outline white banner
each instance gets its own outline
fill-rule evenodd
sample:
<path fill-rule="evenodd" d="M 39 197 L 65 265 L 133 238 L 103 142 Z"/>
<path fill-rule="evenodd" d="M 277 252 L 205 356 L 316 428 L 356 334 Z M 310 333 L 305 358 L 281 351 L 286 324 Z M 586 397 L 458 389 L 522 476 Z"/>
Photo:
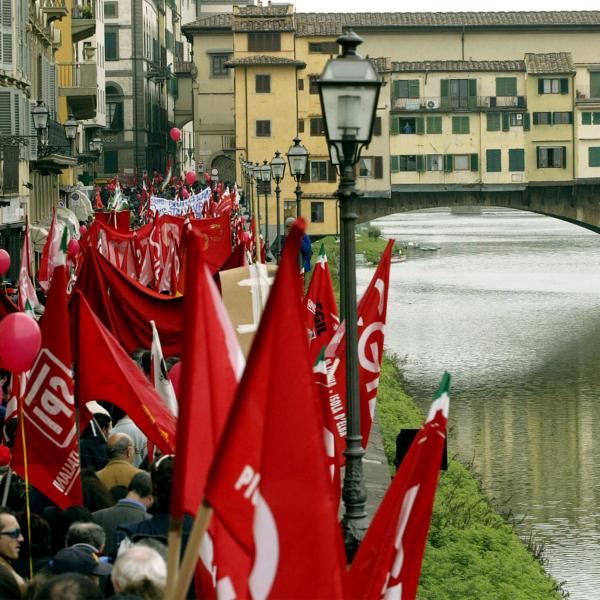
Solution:
<path fill-rule="evenodd" d="M 204 204 L 210 201 L 212 193 L 211 188 L 205 188 L 199 193 L 193 195 L 186 199 L 168 199 L 152 196 L 150 199 L 150 209 L 154 211 L 159 215 L 167 214 L 174 216 L 184 216 L 188 214 L 191 209 L 195 218 L 202 218 Z"/>

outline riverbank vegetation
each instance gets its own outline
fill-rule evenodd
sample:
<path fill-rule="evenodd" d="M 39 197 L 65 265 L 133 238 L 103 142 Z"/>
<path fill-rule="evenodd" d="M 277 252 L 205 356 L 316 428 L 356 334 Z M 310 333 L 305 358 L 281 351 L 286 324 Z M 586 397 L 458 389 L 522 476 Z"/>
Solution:
<path fill-rule="evenodd" d="M 458 460 L 449 456 L 448 470 L 441 473 L 422 569 L 418 598 L 425 600 L 505 599 L 518 600 L 547 600 L 568 597 L 559 584 L 544 572 L 539 552 L 535 558 L 530 550 L 539 551 L 539 547 L 528 548 L 519 538 L 513 526 L 501 516 L 485 495 L 471 471 Z M 404 390 L 401 368 L 397 357 L 386 354 L 383 361 L 378 396 L 378 413 L 384 446 L 389 463 L 393 464 L 395 449 L 395 438 L 400 429 L 421 427 L 424 416 Z"/>

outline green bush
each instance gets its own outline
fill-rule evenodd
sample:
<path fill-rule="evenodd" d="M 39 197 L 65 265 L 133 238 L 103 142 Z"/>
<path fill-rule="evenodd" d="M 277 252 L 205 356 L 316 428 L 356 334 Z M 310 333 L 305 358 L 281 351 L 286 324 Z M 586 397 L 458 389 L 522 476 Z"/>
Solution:
<path fill-rule="evenodd" d="M 370 225 L 367 230 L 367 234 L 370 239 L 375 239 L 375 240 L 380 238 L 382 234 L 381 229 L 376 226 Z"/>

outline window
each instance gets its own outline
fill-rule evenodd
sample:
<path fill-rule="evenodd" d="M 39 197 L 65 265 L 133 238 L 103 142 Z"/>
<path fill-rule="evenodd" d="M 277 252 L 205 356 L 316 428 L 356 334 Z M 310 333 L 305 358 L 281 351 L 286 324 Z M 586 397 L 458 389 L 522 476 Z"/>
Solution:
<path fill-rule="evenodd" d="M 304 79 L 300 78 L 298 80 L 298 89 L 299 91 L 303 91 L 304 89 Z"/>
<path fill-rule="evenodd" d="M 470 155 L 466 154 L 462 155 L 458 154 L 453 156 L 453 162 L 454 170 L 460 171 L 461 170 L 470 170 Z"/>
<path fill-rule="evenodd" d="M 304 133 L 305 128 L 304 127 L 304 121 L 303 119 L 299 119 L 298 122 L 298 133 Z"/>
<path fill-rule="evenodd" d="M 118 43 L 118 30 L 113 30 L 105 29 L 105 60 L 119 60 Z"/>
<path fill-rule="evenodd" d="M 393 80 L 393 98 L 419 98 L 419 80 Z"/>
<path fill-rule="evenodd" d="M 229 60 L 231 54 L 221 53 L 223 54 L 211 54 L 211 76 L 216 78 L 217 77 L 229 77 L 230 70 L 225 67 L 225 63 Z"/>
<path fill-rule="evenodd" d="M 284 219 L 290 217 L 296 217 L 296 201 L 294 200 L 284 200 L 283 204 L 284 206 Z"/>
<path fill-rule="evenodd" d="M 310 119 L 310 136 L 318 136 L 325 135 L 324 122 L 323 117 L 314 117 Z"/>
<path fill-rule="evenodd" d="M 382 122 L 382 121 L 381 117 L 376 117 L 374 121 L 373 132 L 373 136 L 381 136 Z"/>
<path fill-rule="evenodd" d="M 426 171 L 443 171 L 443 155 L 439 154 L 432 154 L 430 155 L 426 155 Z"/>
<path fill-rule="evenodd" d="M 123 113 L 123 96 L 121 90 L 114 85 L 106 85 L 106 128 L 115 131 L 122 131 L 124 126 Z"/>
<path fill-rule="evenodd" d="M 487 131 L 500 131 L 501 127 L 501 117 L 500 113 L 487 113 Z"/>
<path fill-rule="evenodd" d="M 474 83 L 470 84 L 469 79 L 449 80 L 449 88 L 450 106 L 457 108 L 467 108 L 469 105 L 469 96 L 474 94 L 469 94 L 469 87 L 473 87 L 476 82 L 475 80 L 470 80 Z M 443 97 L 445 94 L 441 93 Z"/>
<path fill-rule="evenodd" d="M 469 117 L 452 117 L 452 134 L 469 134 Z"/>
<path fill-rule="evenodd" d="M 373 159 L 370 157 L 360 157 L 358 165 L 358 177 L 373 177 Z"/>
<path fill-rule="evenodd" d="M 510 113 L 509 118 L 509 122 L 511 127 L 522 127 L 523 125 L 523 114 L 521 113 Z"/>
<path fill-rule="evenodd" d="M 486 152 L 486 168 L 487 172 L 501 172 L 501 149 L 487 149 Z"/>
<path fill-rule="evenodd" d="M 318 85 L 319 75 L 310 75 L 309 78 L 309 93 L 312 94 L 319 94 L 319 89 Z"/>
<path fill-rule="evenodd" d="M 271 137 L 271 120 L 256 120 L 256 137 Z"/>
<path fill-rule="evenodd" d="M 104 174 L 118 174 L 118 150 L 104 150 Z"/>
<path fill-rule="evenodd" d="M 600 112 L 582 112 L 582 125 L 600 125 Z"/>
<path fill-rule="evenodd" d="M 331 181 L 331 170 L 335 171 L 335 169 L 330 169 L 329 161 L 325 160 L 310 160 L 309 164 L 310 182 L 324 182 Z M 335 181 L 335 176 L 332 180 Z"/>
<path fill-rule="evenodd" d="M 536 125 L 548 125 L 552 124 L 552 112 L 533 112 L 533 123 Z"/>
<path fill-rule="evenodd" d="M 324 223 L 324 202 L 311 202 L 311 222 L 316 223 Z"/>
<path fill-rule="evenodd" d="M 573 114 L 569 110 L 564 112 L 553 112 L 553 124 L 571 124 L 573 121 Z"/>
<path fill-rule="evenodd" d="M 569 94 L 569 80 L 566 78 L 556 78 L 548 79 L 544 78 L 538 80 L 538 94 Z"/>
<path fill-rule="evenodd" d="M 442 116 L 432 116 L 426 118 L 427 132 L 429 134 L 442 134 Z"/>
<path fill-rule="evenodd" d="M 596 98 L 600 97 L 600 72 L 590 72 L 590 98 Z"/>
<path fill-rule="evenodd" d="M 496 77 L 496 96 L 517 96 L 517 77 Z"/>
<path fill-rule="evenodd" d="M 118 2 L 114 1 L 109 2 L 104 2 L 104 18 L 114 18 L 118 17 Z"/>
<path fill-rule="evenodd" d="M 566 167 L 566 147 L 537 147 L 537 168 L 562 168 Z"/>
<path fill-rule="evenodd" d="M 328 54 L 337 54 L 339 50 L 338 44 L 335 42 L 309 42 L 309 53 Z"/>
<path fill-rule="evenodd" d="M 404 172 L 412 171 L 416 171 L 417 165 L 416 155 L 399 155 L 399 171 Z"/>
<path fill-rule="evenodd" d="M 399 134 L 412 134 L 416 133 L 416 118 L 399 118 Z"/>
<path fill-rule="evenodd" d="M 4 193 L 18 193 L 20 184 L 19 171 L 19 148 L 16 146 L 6 146 L 3 150 L 2 171 L 1 171 L 3 178 L 3 186 L 2 188 Z"/>
<path fill-rule="evenodd" d="M 589 159 L 588 166 L 591 167 L 600 167 L 600 147 L 589 147 L 588 150 L 589 155 Z"/>
<path fill-rule="evenodd" d="M 248 51 L 280 51 L 281 47 L 280 38 L 280 33 L 276 32 L 255 32 L 248 34 Z"/>
<path fill-rule="evenodd" d="M 521 172 L 525 170 L 524 149 L 509 149 L 509 171 L 514 172 Z"/>
<path fill-rule="evenodd" d="M 271 76 L 263 74 L 257 74 L 255 80 L 256 89 L 256 93 L 271 93 Z"/>

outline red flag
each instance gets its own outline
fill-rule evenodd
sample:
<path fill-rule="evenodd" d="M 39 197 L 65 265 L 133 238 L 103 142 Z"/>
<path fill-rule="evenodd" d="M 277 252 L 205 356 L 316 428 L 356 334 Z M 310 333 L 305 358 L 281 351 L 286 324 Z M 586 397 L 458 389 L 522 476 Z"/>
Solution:
<path fill-rule="evenodd" d="M 53 272 L 56 265 L 56 258 L 59 252 L 64 225 L 57 223 L 56 212 L 54 208 L 50 227 L 42 253 L 38 273 L 38 282 L 46 294 L 49 288 Z"/>
<path fill-rule="evenodd" d="M 175 443 L 176 419 L 169 411 L 156 391 L 133 360 L 128 355 L 92 311 L 84 296 L 79 292 L 75 292 L 78 315 L 77 345 L 76 362 L 78 375 L 77 380 L 77 397 L 80 405 L 93 400 L 104 400 L 114 404 L 126 412 L 152 443 L 164 453 L 169 454 L 174 453 Z M 149 337 L 152 331 L 148 325 Z"/>
<path fill-rule="evenodd" d="M 357 305 L 358 327 L 359 388 L 360 394 L 362 446 L 367 446 L 375 408 L 381 363 L 383 355 L 384 329 L 386 321 L 391 256 L 394 240 L 389 240 L 379 264 L 367 289 Z M 341 323 L 325 352 L 327 364 L 331 370 L 336 381 L 337 391 L 346 406 L 345 356 L 345 323 Z"/>
<path fill-rule="evenodd" d="M 448 415 L 450 376 L 445 373 L 424 425 L 413 441 L 369 528 L 350 569 L 348 585 L 348 598 L 360 600 L 378 600 L 382 598 L 410 600 L 415 598 L 421 569 L 422 559 L 429 527 L 445 440 Z"/>
<path fill-rule="evenodd" d="M 0 321 L 6 316 L 14 312 L 18 312 L 18 308 L 8 297 L 3 290 L 0 289 Z"/>
<path fill-rule="evenodd" d="M 20 411 L 22 423 L 18 428 L 11 466 L 21 477 L 25 478 L 25 459 L 27 463 L 29 482 L 62 509 L 82 503 L 78 438 L 76 429 L 71 350 L 67 306 L 67 274 L 65 265 L 60 265 L 55 268 L 47 300 L 45 313 L 40 326 L 42 333 L 42 347 L 31 370 Z"/>
<path fill-rule="evenodd" d="M 306 324 L 309 337 L 310 357 L 312 363 L 314 364 L 323 347 L 328 344 L 339 325 L 338 311 L 324 244 L 322 243 L 318 257 L 305 298 L 306 316 Z"/>
<path fill-rule="evenodd" d="M 195 515 L 202 499 L 209 468 L 223 431 L 244 366 L 244 358 L 231 323 L 201 252 L 203 240 L 199 234 L 191 233 L 186 239 L 189 256 L 184 307 L 185 330 L 176 454 L 171 515 L 181 519 L 184 513 Z M 216 597 L 216 589 L 227 587 L 236 593 L 227 597 L 244 597 L 249 564 L 248 557 L 216 518 L 204 539 L 200 554 L 201 560 L 198 567 L 200 577 L 197 584 L 202 591 L 200 598 Z"/>
<path fill-rule="evenodd" d="M 206 497 L 219 517 L 235 539 L 251 556 L 253 565 L 248 584 L 252 598 L 342 598 L 344 594 L 344 559 L 336 508 L 329 478 L 323 441 L 323 421 L 312 381 L 301 299 L 302 292 L 297 272 L 297 250 L 284 254 L 252 347 L 245 372 L 209 475 Z M 304 221 L 294 226 L 286 243 L 298 250 L 304 230 Z"/>
<path fill-rule="evenodd" d="M 25 232 L 21 256 L 21 262 L 19 274 L 18 288 L 19 292 L 18 297 L 18 303 L 19 309 L 33 315 L 33 309 L 39 305 L 34 286 L 31 280 L 31 267 L 33 260 L 33 256 L 31 244 L 29 222 L 26 218 Z"/>

